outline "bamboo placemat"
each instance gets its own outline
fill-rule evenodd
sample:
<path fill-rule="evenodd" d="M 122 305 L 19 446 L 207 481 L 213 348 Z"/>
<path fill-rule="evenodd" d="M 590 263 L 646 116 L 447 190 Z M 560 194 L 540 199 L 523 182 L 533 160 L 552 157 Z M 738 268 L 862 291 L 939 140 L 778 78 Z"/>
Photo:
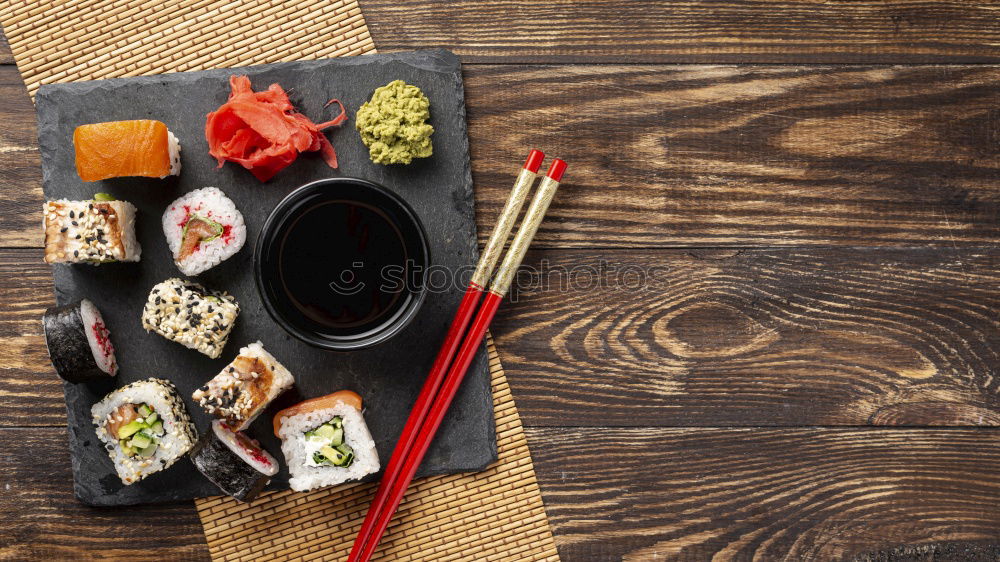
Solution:
<path fill-rule="evenodd" d="M 20 71 L 32 98 L 41 84 L 176 72 L 353 55 L 376 52 L 358 3 L 353 0 L 274 1 L 262 0 L 43 0 L 1 0 L 0 19 Z"/>
<path fill-rule="evenodd" d="M 0 19 L 23 78 L 32 97 L 41 84 L 184 71 L 362 54 L 376 51 L 356 1 L 174 0 L 159 1 L 75 0 L 37 2 L 0 0 Z M 499 461 L 481 473 L 430 477 L 415 481 L 375 556 L 402 561 L 433 560 L 558 560 L 520 420 L 493 342 L 488 343 L 499 454 Z M 225 496 L 196 501 L 211 554 L 218 560 L 315 560 L 345 557 L 373 493 L 375 484 L 342 486 L 308 493 L 277 492 L 267 494 L 248 507 Z"/>
<path fill-rule="evenodd" d="M 377 559 L 403 561 L 559 560 L 545 513 L 522 426 L 495 348 L 490 341 L 489 352 L 498 445 L 499 460 L 482 473 L 427 477 L 414 482 L 376 553 Z M 332 560 L 345 558 L 358 531 L 375 488 L 376 484 L 348 485 L 307 493 L 275 492 L 264 495 L 248 508 L 227 497 L 215 497 L 197 502 L 212 558 L 230 560 Z"/>

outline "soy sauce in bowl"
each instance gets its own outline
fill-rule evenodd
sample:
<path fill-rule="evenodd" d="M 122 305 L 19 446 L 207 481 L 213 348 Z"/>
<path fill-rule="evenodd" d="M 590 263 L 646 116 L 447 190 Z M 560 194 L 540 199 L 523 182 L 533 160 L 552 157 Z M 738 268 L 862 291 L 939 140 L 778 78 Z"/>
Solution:
<path fill-rule="evenodd" d="M 401 330 L 415 315 L 423 298 L 423 283 L 429 258 L 425 232 L 412 209 L 397 195 L 374 183 L 354 178 L 337 178 L 311 183 L 292 192 L 272 211 L 259 236 L 254 259 L 257 284 L 265 307 L 278 324 L 294 336 L 315 346 L 338 351 L 366 348 L 386 340 Z"/>

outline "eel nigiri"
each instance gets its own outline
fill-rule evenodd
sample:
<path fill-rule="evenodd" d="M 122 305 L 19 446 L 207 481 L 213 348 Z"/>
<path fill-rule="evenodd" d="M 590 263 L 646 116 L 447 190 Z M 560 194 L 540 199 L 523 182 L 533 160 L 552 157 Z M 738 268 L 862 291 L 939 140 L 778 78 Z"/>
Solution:
<path fill-rule="evenodd" d="M 162 122 L 154 120 L 130 120 L 79 125 L 74 132 L 75 161 L 78 174 L 82 180 L 87 182 L 119 177 L 144 177 L 163 178 L 180 173 L 180 146 L 177 139 Z"/>

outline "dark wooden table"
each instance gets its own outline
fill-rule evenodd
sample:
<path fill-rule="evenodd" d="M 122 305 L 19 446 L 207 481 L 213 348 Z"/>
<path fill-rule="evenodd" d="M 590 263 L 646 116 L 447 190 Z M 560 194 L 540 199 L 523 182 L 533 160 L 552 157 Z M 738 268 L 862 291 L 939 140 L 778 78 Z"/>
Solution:
<path fill-rule="evenodd" d="M 384 51 L 444 46 L 464 59 L 480 227 L 494 220 L 510 182 L 510 170 L 533 145 L 572 163 L 566 183 L 536 241 L 517 301 L 502 309 L 494 333 L 525 425 L 550 520 L 564 560 L 732 559 L 993 560 L 1000 558 L 1000 290 L 1000 15 L 1000 2 L 779 0 L 775 1 L 477 2 L 362 0 L 377 47 Z M 33 109 L 5 46 L 0 67 L 0 231 L 0 440 L 0 558 L 205 558 L 208 551 L 192 504 L 93 511 L 73 501 L 61 388 L 47 361 L 38 318 L 53 301 L 50 270 L 42 262 L 39 210 L 42 201 Z"/>

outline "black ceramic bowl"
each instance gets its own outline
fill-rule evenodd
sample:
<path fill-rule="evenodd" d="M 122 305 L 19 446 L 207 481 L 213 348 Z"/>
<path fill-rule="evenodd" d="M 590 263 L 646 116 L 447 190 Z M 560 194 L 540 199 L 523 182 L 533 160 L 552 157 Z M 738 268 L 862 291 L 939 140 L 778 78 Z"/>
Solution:
<path fill-rule="evenodd" d="M 425 294 L 425 280 L 430 259 L 426 233 L 416 214 L 402 198 L 377 183 L 355 178 L 330 178 L 306 184 L 286 196 L 269 215 L 258 236 L 254 257 L 254 272 L 258 290 L 267 311 L 280 326 L 293 336 L 316 347 L 337 351 L 363 349 L 384 342 L 403 329 L 417 313 Z"/>

